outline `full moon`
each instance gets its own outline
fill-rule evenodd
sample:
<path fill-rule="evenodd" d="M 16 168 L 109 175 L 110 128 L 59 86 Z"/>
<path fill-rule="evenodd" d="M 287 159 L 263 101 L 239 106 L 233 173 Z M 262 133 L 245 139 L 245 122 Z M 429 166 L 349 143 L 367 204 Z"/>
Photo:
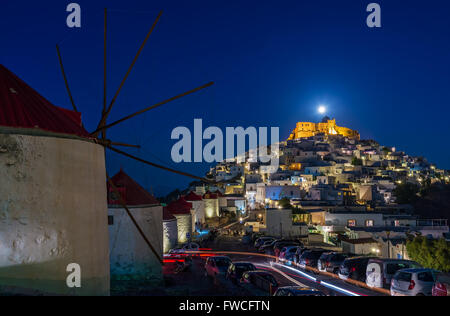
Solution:
<path fill-rule="evenodd" d="M 318 108 L 318 112 L 321 114 L 324 114 L 326 111 L 326 107 L 322 105 L 321 104 Z"/>

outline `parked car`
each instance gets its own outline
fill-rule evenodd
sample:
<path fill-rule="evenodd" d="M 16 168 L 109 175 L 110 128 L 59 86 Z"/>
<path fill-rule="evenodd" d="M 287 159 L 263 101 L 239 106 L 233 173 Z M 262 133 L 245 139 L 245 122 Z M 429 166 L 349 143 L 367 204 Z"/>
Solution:
<path fill-rule="evenodd" d="M 225 276 L 228 270 L 228 268 L 232 262 L 230 258 L 225 256 L 215 256 L 211 257 L 208 257 L 206 262 L 205 265 L 205 276 L 208 277 L 216 277 L 221 275 Z"/>
<path fill-rule="evenodd" d="M 273 247 L 273 246 L 276 241 L 277 240 L 269 240 L 265 242 L 264 243 L 258 250 L 258 252 L 263 253 L 270 252 Z"/>
<path fill-rule="evenodd" d="M 197 243 L 191 242 L 192 243 L 188 243 L 184 244 L 180 247 L 169 250 L 169 254 L 177 254 L 184 253 L 187 251 L 199 251 L 200 247 Z"/>
<path fill-rule="evenodd" d="M 273 275 L 268 272 L 256 270 L 257 271 L 252 271 L 244 272 L 240 281 L 245 284 L 251 284 L 259 289 L 271 294 L 275 293 L 279 285 Z"/>
<path fill-rule="evenodd" d="M 392 296 L 432 296 L 432 289 L 435 283 L 437 271 L 430 269 L 426 269 L 422 268 L 420 269 L 405 269 L 397 271 L 393 278 L 392 278 L 390 290 Z"/>
<path fill-rule="evenodd" d="M 315 249 L 313 250 L 308 250 L 304 252 L 303 253 L 299 259 L 299 263 L 298 264 L 301 268 L 305 269 L 307 266 L 310 267 L 316 268 L 319 259 L 323 253 L 327 252 L 327 250 L 321 249 Z"/>
<path fill-rule="evenodd" d="M 445 273 L 439 272 L 440 273 L 436 273 L 436 280 L 434 286 L 433 284 L 432 295 L 435 296 L 450 296 L 450 275 L 449 273 Z"/>
<path fill-rule="evenodd" d="M 254 247 L 258 249 L 259 248 L 266 242 L 268 241 L 272 241 L 276 239 L 272 237 L 261 237 L 257 239 L 256 240 L 254 244 Z"/>
<path fill-rule="evenodd" d="M 366 280 L 366 272 L 368 263 L 370 259 L 374 259 L 374 257 L 354 257 L 345 259 L 343 263 L 340 265 L 338 274 L 340 278 L 344 280 L 351 279 L 363 282 L 367 281 Z"/>
<path fill-rule="evenodd" d="M 234 283 L 238 283 L 242 277 L 243 273 L 249 271 L 255 271 L 256 267 L 251 263 L 245 262 L 234 262 L 229 265 L 227 273 L 227 279 L 231 280 Z"/>
<path fill-rule="evenodd" d="M 284 241 L 279 241 L 273 244 L 273 252 L 274 256 L 278 257 L 281 251 L 281 249 L 287 246 L 301 246 L 299 242 L 295 241 L 287 240 L 282 240 Z"/>
<path fill-rule="evenodd" d="M 303 253 L 304 252 L 308 250 L 312 250 L 309 248 L 303 247 L 299 247 L 296 252 L 294 256 L 294 261 L 295 263 L 299 263 L 299 259 Z"/>
<path fill-rule="evenodd" d="M 300 246 L 287 246 L 282 249 L 280 253 L 279 258 L 282 261 L 288 262 L 292 262 L 294 261 L 294 257 L 296 252 L 299 247 Z"/>
<path fill-rule="evenodd" d="M 278 288 L 274 295 L 275 296 L 326 296 L 325 294 L 318 290 L 313 288 L 309 288 L 296 286 L 285 286 L 287 287 L 282 287 Z"/>
<path fill-rule="evenodd" d="M 388 259 L 376 258 L 369 260 L 366 271 L 366 284 L 370 287 L 384 288 L 389 289 L 390 287 L 392 278 L 398 270 L 406 269 L 411 268 L 421 268 L 423 267 L 416 262 L 408 260 L 396 259 Z"/>
<path fill-rule="evenodd" d="M 349 255 L 341 253 L 335 252 L 330 252 L 328 253 L 323 253 L 321 257 L 319 258 L 318 263 L 318 269 L 323 272 L 328 272 L 332 273 L 337 274 L 340 266 L 348 256 Z"/>

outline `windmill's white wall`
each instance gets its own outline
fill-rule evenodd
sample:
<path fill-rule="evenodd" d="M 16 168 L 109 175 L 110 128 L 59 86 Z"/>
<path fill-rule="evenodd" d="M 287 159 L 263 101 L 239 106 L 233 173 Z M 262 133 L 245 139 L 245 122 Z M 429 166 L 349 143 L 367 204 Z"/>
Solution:
<path fill-rule="evenodd" d="M 113 217 L 113 225 L 109 225 L 110 241 L 110 256 L 111 278 L 116 279 L 146 279 L 158 282 L 162 280 L 162 266 L 158 259 L 150 249 L 124 209 L 119 207 L 114 208 L 110 207 L 108 211 L 108 215 Z M 162 206 L 155 206 L 151 207 L 129 207 L 130 211 L 145 234 L 147 238 L 158 253 L 161 259 L 163 251 L 163 226 L 162 217 L 163 211 Z"/>
<path fill-rule="evenodd" d="M 107 197 L 104 152 L 103 146 L 82 140 L 37 136 L 0 134 L 0 291 L 34 294 L 42 293 L 84 295 L 109 295 L 110 279 L 109 270 L 107 212 Z M 81 265 L 81 288 L 68 288 L 65 281 L 69 274 L 66 269 L 71 262 Z"/>
<path fill-rule="evenodd" d="M 182 214 L 184 215 L 175 214 L 174 216 L 176 217 L 177 221 L 178 241 L 180 243 L 184 243 L 188 241 L 186 237 L 186 233 L 190 233 L 192 237 L 192 218 L 191 214 Z"/>
<path fill-rule="evenodd" d="M 168 220 L 163 222 L 163 249 L 164 253 L 168 253 L 169 249 L 175 248 L 178 243 L 178 237 L 177 220 L 175 219 L 171 219 L 173 220 Z"/>
<path fill-rule="evenodd" d="M 206 199 L 202 200 L 205 202 L 205 214 L 206 218 L 210 218 L 219 217 L 219 200 L 217 199 Z"/>

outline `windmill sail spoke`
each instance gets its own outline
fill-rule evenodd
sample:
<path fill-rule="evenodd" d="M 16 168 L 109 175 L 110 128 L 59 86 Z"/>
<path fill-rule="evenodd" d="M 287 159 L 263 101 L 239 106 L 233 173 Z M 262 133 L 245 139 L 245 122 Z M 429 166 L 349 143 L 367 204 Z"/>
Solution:
<path fill-rule="evenodd" d="M 128 215 L 144 240 L 154 254 L 162 265 L 163 265 L 163 261 L 160 255 L 159 254 L 148 239 L 142 229 L 139 225 L 127 206 L 121 194 L 107 173 L 108 184 L 109 182 L 110 186 L 114 192 L 116 194 L 121 205 L 126 211 Z"/>
<path fill-rule="evenodd" d="M 74 101 L 71 91 L 69 87 L 68 79 L 67 78 L 63 64 L 62 58 L 60 50 L 59 45 L 56 45 L 57 52 L 60 65 L 60 66 L 65 83 L 66 88 L 72 105 L 74 111 L 78 112 L 77 108 Z"/>
<path fill-rule="evenodd" d="M 96 139 L 96 142 L 103 145 L 104 146 L 120 146 L 124 147 L 141 148 L 141 146 L 139 145 L 130 144 L 126 143 L 119 142 L 115 142 L 108 139 L 104 139 L 100 138 L 102 139 Z"/>
<path fill-rule="evenodd" d="M 110 124 L 103 126 L 99 128 L 90 135 L 96 135 L 101 131 L 103 131 L 109 128 L 141 114 L 153 109 L 171 102 L 183 97 L 201 90 L 213 85 L 214 83 L 215 82 L 210 82 L 206 84 L 189 91 L 183 93 L 176 96 L 163 101 L 148 107 L 144 109 L 129 115 Z"/>
<path fill-rule="evenodd" d="M 141 158 L 134 156 L 111 146 L 107 146 L 107 148 L 115 152 L 148 165 L 168 171 L 174 173 L 188 177 L 208 183 L 212 184 L 216 182 L 213 181 L 205 178 L 200 177 L 181 171 L 180 171 L 163 166 L 152 162 L 147 161 Z"/>
<path fill-rule="evenodd" d="M 105 124 L 113 106 L 117 98 L 133 68 L 136 62 L 147 42 L 149 38 L 157 24 L 162 14 L 162 10 L 158 15 L 155 21 L 147 34 L 147 35 L 138 51 L 131 64 L 126 74 L 121 83 L 112 100 L 106 111 L 102 117 L 97 129 L 105 125 Z M 95 137 L 97 137 L 98 133 L 96 133 Z"/>

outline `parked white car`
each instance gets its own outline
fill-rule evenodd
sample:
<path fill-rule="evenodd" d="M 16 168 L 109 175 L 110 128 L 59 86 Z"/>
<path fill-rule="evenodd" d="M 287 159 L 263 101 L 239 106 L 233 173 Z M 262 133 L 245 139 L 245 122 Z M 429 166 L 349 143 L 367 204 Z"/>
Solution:
<path fill-rule="evenodd" d="M 392 296 L 432 296 L 432 289 L 436 279 L 436 275 L 437 271 L 430 269 L 405 269 L 397 271 L 397 272 L 392 279 L 390 290 Z"/>

